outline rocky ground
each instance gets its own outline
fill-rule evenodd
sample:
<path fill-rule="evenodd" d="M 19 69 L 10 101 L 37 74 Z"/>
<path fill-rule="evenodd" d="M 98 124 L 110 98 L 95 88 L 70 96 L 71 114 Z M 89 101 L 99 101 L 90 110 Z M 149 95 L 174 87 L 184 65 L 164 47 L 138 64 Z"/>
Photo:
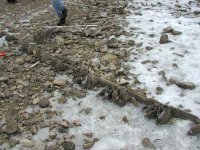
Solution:
<path fill-rule="evenodd" d="M 184 4 L 176 2 L 173 8 L 169 7 L 167 1 L 156 2 L 140 1 L 117 1 L 113 0 L 101 1 L 94 0 L 70 1 L 64 1 L 69 10 L 66 26 L 60 27 L 55 26 L 57 20 L 49 0 L 22 1 L 16 4 L 8 4 L 4 1 L 0 7 L 0 52 L 6 52 L 6 56 L 0 57 L 0 149 L 15 149 L 52 150 L 63 149 L 67 150 L 82 149 L 94 149 L 98 150 L 121 149 L 199 149 L 199 137 L 190 137 L 186 135 L 193 123 L 186 121 L 174 119 L 167 120 L 168 125 L 158 126 L 152 121 L 143 116 L 143 106 L 134 101 L 133 104 L 115 101 L 118 104 L 126 106 L 120 107 L 109 101 L 107 97 L 102 97 L 102 88 L 96 87 L 90 90 L 81 85 L 84 80 L 84 72 L 80 71 L 80 66 L 97 77 L 106 79 L 118 85 L 133 89 L 142 93 L 148 97 L 157 97 L 161 102 L 168 103 L 199 116 L 199 100 L 198 95 L 193 98 L 191 103 L 187 103 L 183 100 L 173 103 L 173 97 L 166 101 L 167 96 L 162 94 L 172 87 L 181 89 L 178 99 L 191 94 L 181 90 L 194 91 L 192 94 L 199 92 L 199 81 L 195 82 L 189 78 L 185 81 L 172 78 L 166 73 L 171 69 L 162 67 L 164 62 L 151 57 L 157 52 L 157 47 L 168 49 L 170 43 L 176 43 L 172 47 L 178 45 L 171 36 L 184 36 L 183 28 L 176 28 L 167 24 L 160 23 L 158 18 L 147 15 L 160 8 L 167 9 L 174 18 L 185 17 L 195 19 L 194 29 L 198 25 L 199 11 L 190 9 L 194 5 L 198 8 L 198 2 L 194 1 Z M 173 68 L 180 68 L 175 60 L 188 54 L 182 49 L 183 53 L 173 52 L 173 56 L 169 55 L 174 60 L 169 59 Z M 191 35 L 196 43 L 200 39 L 192 32 L 186 31 L 186 37 Z M 147 18 L 149 23 L 149 28 L 153 26 L 161 28 L 155 32 L 144 25 Z M 195 135 L 200 133 L 198 124 L 190 131 Z M 158 78 L 157 73 L 162 77 L 163 83 L 157 82 Z M 193 49 L 199 46 L 188 40 Z M 165 53 L 160 55 L 166 60 Z M 197 70 L 194 62 L 193 71 Z M 116 94 L 116 99 L 123 99 Z M 199 25 L 195 32 L 199 33 Z M 155 68 L 159 68 L 155 71 L 151 71 Z M 157 44 L 153 39 L 156 38 Z M 114 98 L 115 90 L 112 95 Z M 147 16 L 143 18 L 139 16 Z M 158 108 L 161 110 L 166 108 Z"/>

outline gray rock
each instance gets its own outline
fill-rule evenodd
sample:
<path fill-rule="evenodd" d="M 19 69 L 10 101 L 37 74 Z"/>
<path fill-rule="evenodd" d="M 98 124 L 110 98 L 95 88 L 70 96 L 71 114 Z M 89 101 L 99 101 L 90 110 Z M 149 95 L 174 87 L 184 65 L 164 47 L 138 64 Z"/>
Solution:
<path fill-rule="evenodd" d="M 128 44 L 132 46 L 135 45 L 135 41 L 134 40 L 130 40 L 129 39 Z"/>
<path fill-rule="evenodd" d="M 49 145 L 46 150 L 58 150 L 59 149 L 57 145 L 55 144 L 53 145 Z"/>
<path fill-rule="evenodd" d="M 35 98 L 32 103 L 33 105 L 37 105 L 39 103 L 40 99 L 39 98 Z"/>
<path fill-rule="evenodd" d="M 108 48 L 119 48 L 119 45 L 120 41 L 115 38 L 113 38 L 109 40 L 108 39 L 107 44 Z"/>
<path fill-rule="evenodd" d="M 6 125 L 5 132 L 8 134 L 12 134 L 17 132 L 17 130 L 18 124 L 16 120 L 12 118 L 10 118 L 7 122 L 7 127 Z"/>
<path fill-rule="evenodd" d="M 55 37 L 54 40 L 55 40 L 55 44 L 56 44 L 60 46 L 64 45 L 65 40 L 61 37 Z"/>
<path fill-rule="evenodd" d="M 114 53 L 115 55 L 121 57 L 119 58 L 124 58 L 126 55 L 126 51 L 124 50 L 118 50 L 120 51 L 115 51 Z"/>
<path fill-rule="evenodd" d="M 34 142 L 28 139 L 22 139 L 20 142 L 20 144 L 24 147 L 33 147 L 34 146 Z"/>
<path fill-rule="evenodd" d="M 145 148 L 156 149 L 155 145 L 153 144 L 152 143 L 149 138 L 144 138 L 142 141 L 142 143 Z"/>
<path fill-rule="evenodd" d="M 179 87 L 185 89 L 190 89 L 191 90 L 196 88 L 196 85 L 194 83 L 190 82 L 184 82 L 178 81 L 174 79 L 171 78 L 169 81 L 170 83 L 175 84 Z"/>
<path fill-rule="evenodd" d="M 8 82 L 9 78 L 7 77 L 0 77 L 0 83 L 3 82 Z"/>
<path fill-rule="evenodd" d="M 162 34 L 160 38 L 160 39 L 159 43 L 162 44 L 170 43 L 169 42 L 168 35 L 166 34 Z"/>
<path fill-rule="evenodd" d="M 43 98 L 39 101 L 38 105 L 42 108 L 46 108 L 49 107 L 50 104 L 48 96 L 47 98 Z"/>
<path fill-rule="evenodd" d="M 34 143 L 34 148 L 33 146 L 32 150 L 45 150 L 46 148 L 46 144 L 42 142 L 37 141 L 37 142 Z"/>
<path fill-rule="evenodd" d="M 94 141 L 87 141 L 87 142 L 83 144 L 83 148 L 85 149 L 89 149 L 93 147 L 95 143 Z"/>
<path fill-rule="evenodd" d="M 189 130 L 188 135 L 193 136 L 199 135 L 200 133 L 200 124 L 194 126 Z"/>
<path fill-rule="evenodd" d="M 1 39 L 4 35 L 5 36 L 6 33 L 4 31 L 0 31 L 0 37 Z"/>
<path fill-rule="evenodd" d="M 69 92 L 71 93 L 77 97 L 82 98 L 86 97 L 86 92 L 80 90 L 74 89 L 73 89 Z"/>
<path fill-rule="evenodd" d="M 49 134 L 49 138 L 54 139 L 56 138 L 57 134 L 54 132 L 50 132 Z"/>
<path fill-rule="evenodd" d="M 162 94 L 163 90 L 163 88 L 161 87 L 156 87 L 156 94 L 158 95 Z"/>
<path fill-rule="evenodd" d="M 18 139 L 14 137 L 10 137 L 8 142 L 11 147 L 13 147 L 18 144 L 19 144 L 19 140 Z"/>
<path fill-rule="evenodd" d="M 6 94 L 2 92 L 0 92 L 0 98 L 2 99 L 6 98 Z"/>
<path fill-rule="evenodd" d="M 59 99 L 58 102 L 59 104 L 63 104 L 67 102 L 67 99 L 64 97 L 63 97 Z"/>
<path fill-rule="evenodd" d="M 7 35 L 5 39 L 9 42 L 14 41 L 18 40 L 17 39 L 14 35 Z"/>
<path fill-rule="evenodd" d="M 129 84 L 129 81 L 125 79 L 122 77 L 118 80 L 119 85 L 121 86 L 125 86 Z"/>
<path fill-rule="evenodd" d="M 150 46 L 146 46 L 146 48 L 145 46 L 146 50 L 152 50 L 154 48 Z"/>
<path fill-rule="evenodd" d="M 172 35 L 179 35 L 183 33 L 180 31 L 172 31 Z"/>
<path fill-rule="evenodd" d="M 112 54 L 109 54 L 109 53 L 105 55 L 100 59 L 103 61 L 107 61 L 105 62 L 111 63 L 112 61 L 117 60 L 117 56 Z"/>
<path fill-rule="evenodd" d="M 15 63 L 19 65 L 22 65 L 25 61 L 26 60 L 22 57 L 18 57 L 20 58 L 16 58 Z"/>
<path fill-rule="evenodd" d="M 54 83 L 54 85 L 62 86 L 66 85 L 67 81 L 66 79 L 55 79 L 53 83 Z"/>
<path fill-rule="evenodd" d="M 200 10 L 196 10 L 192 13 L 195 15 L 199 15 L 200 14 Z"/>
<path fill-rule="evenodd" d="M 167 27 L 162 30 L 166 33 L 174 32 L 173 31 L 174 29 L 170 26 Z"/>
<path fill-rule="evenodd" d="M 69 141 L 64 141 L 62 145 L 62 146 L 64 149 L 65 150 L 75 150 L 75 144 L 73 142 Z"/>

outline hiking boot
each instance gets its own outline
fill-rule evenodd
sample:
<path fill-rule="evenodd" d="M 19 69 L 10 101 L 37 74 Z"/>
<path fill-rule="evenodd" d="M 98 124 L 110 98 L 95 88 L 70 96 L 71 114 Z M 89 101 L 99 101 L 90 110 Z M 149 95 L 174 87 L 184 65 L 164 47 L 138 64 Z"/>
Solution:
<path fill-rule="evenodd" d="M 62 15 L 57 25 L 60 26 L 64 25 L 65 23 L 66 18 L 67 16 L 68 10 L 66 8 L 62 11 Z"/>

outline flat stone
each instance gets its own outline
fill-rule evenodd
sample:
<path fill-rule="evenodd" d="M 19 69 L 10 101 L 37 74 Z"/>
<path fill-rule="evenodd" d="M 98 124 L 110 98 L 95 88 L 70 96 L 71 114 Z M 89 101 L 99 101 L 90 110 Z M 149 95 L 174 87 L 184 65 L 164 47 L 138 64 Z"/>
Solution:
<path fill-rule="evenodd" d="M 45 150 L 46 148 L 46 144 L 42 142 L 37 141 L 37 142 L 34 143 L 34 148 L 33 146 L 32 150 Z"/>
<path fill-rule="evenodd" d="M 29 86 L 29 83 L 26 81 L 19 79 L 16 81 L 16 84 L 22 85 L 26 87 Z"/>
<path fill-rule="evenodd" d="M 56 44 L 60 46 L 64 45 L 65 41 L 62 37 L 55 37 L 55 39 L 54 39 Z"/>
<path fill-rule="evenodd" d="M 86 97 L 86 92 L 80 90 L 74 89 L 73 88 L 70 92 L 74 95 L 79 98 L 83 98 Z"/>
<path fill-rule="evenodd" d="M 6 82 L 10 79 L 7 77 L 0 77 L 0 83 L 2 82 Z"/>
<path fill-rule="evenodd" d="M 58 150 L 59 149 L 57 145 L 55 144 L 51 144 L 53 145 L 49 145 L 46 150 Z"/>
<path fill-rule="evenodd" d="M 53 145 L 49 145 L 46 150 L 58 150 L 59 149 L 57 145 L 55 144 Z"/>
<path fill-rule="evenodd" d="M 146 46 L 146 48 L 145 46 L 146 50 L 152 50 L 154 48 L 150 46 Z"/>
<path fill-rule="evenodd" d="M 16 58 L 15 63 L 19 65 L 22 65 L 25 61 L 26 60 L 22 57 L 18 57 L 20 58 Z"/>
<path fill-rule="evenodd" d="M 58 102 L 59 104 L 63 104 L 67 102 L 67 99 L 64 97 L 63 97 L 59 99 Z"/>
<path fill-rule="evenodd" d="M 39 103 L 40 99 L 39 98 L 35 98 L 32 103 L 33 105 L 37 105 Z"/>
<path fill-rule="evenodd" d="M 179 87 L 185 89 L 190 89 L 191 90 L 196 88 L 196 85 L 192 82 L 183 82 L 176 80 L 172 78 L 169 80 L 170 83 L 175 84 Z"/>
<path fill-rule="evenodd" d="M 17 132 L 17 129 L 18 125 L 16 120 L 11 118 L 11 120 L 10 118 L 7 122 L 7 125 L 5 129 L 5 132 L 8 134 L 12 134 Z"/>
<path fill-rule="evenodd" d="M 172 35 L 179 35 L 183 33 L 180 31 L 174 31 L 173 30 Z"/>
<path fill-rule="evenodd" d="M 155 145 L 153 144 L 152 143 L 149 138 L 144 138 L 142 141 L 142 143 L 145 148 L 156 149 Z"/>
<path fill-rule="evenodd" d="M 33 147 L 34 146 L 34 142 L 30 141 L 32 140 L 26 139 L 22 139 L 20 142 L 21 145 L 25 147 Z"/>
<path fill-rule="evenodd" d="M 18 144 L 19 144 L 19 140 L 18 139 L 14 137 L 10 137 L 8 142 L 11 147 L 13 147 Z"/>
<path fill-rule="evenodd" d="M 101 59 L 102 61 L 106 61 L 106 62 L 110 63 L 115 60 L 117 60 L 117 56 L 112 54 L 108 54 L 104 55 Z"/>
<path fill-rule="evenodd" d="M 56 79 L 53 81 L 54 85 L 62 86 L 66 85 L 67 81 L 66 79 Z"/>
<path fill-rule="evenodd" d="M 120 86 L 125 86 L 129 84 L 128 80 L 124 79 L 125 78 L 120 78 L 118 82 Z"/>
<path fill-rule="evenodd" d="M 87 141 L 87 142 L 83 144 L 83 148 L 85 149 L 89 149 L 93 147 L 95 143 L 94 141 Z"/>

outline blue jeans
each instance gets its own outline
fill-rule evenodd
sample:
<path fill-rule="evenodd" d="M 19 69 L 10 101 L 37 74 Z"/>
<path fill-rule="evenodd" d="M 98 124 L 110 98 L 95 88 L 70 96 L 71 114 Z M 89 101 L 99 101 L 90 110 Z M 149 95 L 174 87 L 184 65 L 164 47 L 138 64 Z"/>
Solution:
<path fill-rule="evenodd" d="M 61 0 L 52 0 L 53 7 L 55 11 L 59 17 L 60 19 L 62 15 L 62 11 L 66 8 L 65 7 L 62 2 Z"/>

